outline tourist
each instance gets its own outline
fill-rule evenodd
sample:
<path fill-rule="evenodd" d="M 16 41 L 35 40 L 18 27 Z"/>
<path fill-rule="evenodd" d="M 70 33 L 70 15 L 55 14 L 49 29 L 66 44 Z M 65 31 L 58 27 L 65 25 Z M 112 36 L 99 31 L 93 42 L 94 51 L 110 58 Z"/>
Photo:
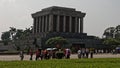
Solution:
<path fill-rule="evenodd" d="M 78 57 L 80 60 L 81 56 L 81 49 L 79 49 L 78 52 Z"/>
<path fill-rule="evenodd" d="M 55 54 L 56 52 L 56 50 L 53 50 L 52 53 L 52 59 L 56 58 Z"/>
<path fill-rule="evenodd" d="M 71 49 L 66 48 L 68 49 L 65 49 L 65 55 L 66 59 L 70 59 L 70 53 L 71 55 L 70 50 Z"/>
<path fill-rule="evenodd" d="M 40 56 L 40 52 L 38 48 L 37 50 L 36 52 L 36 56 L 35 60 L 38 60 Z"/>
<path fill-rule="evenodd" d="M 29 53 L 30 55 L 30 60 L 32 60 L 33 54 L 33 50 L 31 48 Z"/>
<path fill-rule="evenodd" d="M 85 49 L 86 57 L 87 59 L 89 55 L 89 49 L 87 48 Z"/>
<path fill-rule="evenodd" d="M 45 48 L 44 53 L 44 59 L 48 59 L 48 52 Z"/>
<path fill-rule="evenodd" d="M 81 52 L 82 54 L 82 58 L 85 58 L 85 48 L 82 48 Z"/>
<path fill-rule="evenodd" d="M 90 48 L 90 58 L 93 58 L 94 48 Z"/>
<path fill-rule="evenodd" d="M 40 57 L 42 61 L 43 59 L 43 50 L 40 49 L 39 52 L 40 50 Z"/>
<path fill-rule="evenodd" d="M 56 58 L 58 59 L 62 59 L 64 57 L 64 53 L 60 48 L 57 52 L 56 50 Z"/>
<path fill-rule="evenodd" d="M 24 58 L 24 53 L 21 49 L 20 54 L 20 60 L 23 60 Z"/>

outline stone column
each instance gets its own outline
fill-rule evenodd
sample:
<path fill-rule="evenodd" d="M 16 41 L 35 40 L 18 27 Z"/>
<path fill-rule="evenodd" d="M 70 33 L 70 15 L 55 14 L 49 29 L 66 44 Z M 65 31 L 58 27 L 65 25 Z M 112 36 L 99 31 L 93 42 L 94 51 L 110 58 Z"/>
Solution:
<path fill-rule="evenodd" d="M 60 16 L 58 14 L 57 19 L 57 32 L 59 32 L 59 30 L 60 24 L 59 26 L 60 20 Z"/>
<path fill-rule="evenodd" d="M 41 29 L 41 17 L 39 17 L 39 34 L 41 31 L 40 32 Z"/>
<path fill-rule="evenodd" d="M 64 19 L 63 24 L 63 32 L 67 31 L 66 30 L 66 16 L 62 16 L 64 17 L 63 21 Z"/>
<path fill-rule="evenodd" d="M 83 33 L 83 18 L 80 18 L 80 33 Z"/>
<path fill-rule="evenodd" d="M 44 32 L 44 16 L 42 16 L 42 32 Z"/>
<path fill-rule="evenodd" d="M 72 18 L 73 17 L 69 16 L 69 23 L 70 21 L 69 28 L 69 32 L 72 32 L 72 26 L 71 28 L 72 24 L 71 26 L 72 22 Z"/>
<path fill-rule="evenodd" d="M 78 33 L 79 24 L 79 20 L 78 17 L 75 17 L 75 32 Z"/>
<path fill-rule="evenodd" d="M 35 28 L 36 24 L 36 18 L 33 18 L 33 33 L 35 33 L 35 32 L 36 26 Z"/>
<path fill-rule="evenodd" d="M 53 15 L 51 13 L 49 16 L 49 30 L 50 32 L 53 31 Z"/>
<path fill-rule="evenodd" d="M 47 15 L 47 33 L 49 30 L 49 15 Z"/>
<path fill-rule="evenodd" d="M 48 23 L 47 18 L 47 14 L 45 18 L 46 18 L 45 21 L 46 19 L 45 24 L 46 22 L 45 27 L 45 32 L 49 31 L 47 29 L 48 25 L 47 21 Z"/>
<path fill-rule="evenodd" d="M 36 19 L 36 27 L 35 25 L 36 29 L 36 33 L 38 33 L 38 27 L 39 29 L 38 24 L 38 16 Z"/>
<path fill-rule="evenodd" d="M 40 16 L 40 32 L 42 32 L 42 16 Z"/>

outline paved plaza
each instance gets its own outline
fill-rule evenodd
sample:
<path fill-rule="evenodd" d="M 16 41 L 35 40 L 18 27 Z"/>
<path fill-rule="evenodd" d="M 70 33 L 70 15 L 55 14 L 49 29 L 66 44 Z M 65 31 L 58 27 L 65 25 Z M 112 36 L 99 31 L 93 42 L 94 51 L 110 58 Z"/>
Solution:
<path fill-rule="evenodd" d="M 20 60 L 20 59 L 19 55 L 0 55 L 0 61 L 9 61 Z M 95 54 L 94 53 L 93 58 L 120 58 L 120 54 Z M 71 57 L 71 59 L 77 59 L 77 57 L 78 59 L 77 54 L 72 54 Z M 24 60 L 29 60 L 30 56 L 29 55 L 25 55 L 24 58 Z M 33 57 L 33 60 L 35 60 L 35 54 Z"/>

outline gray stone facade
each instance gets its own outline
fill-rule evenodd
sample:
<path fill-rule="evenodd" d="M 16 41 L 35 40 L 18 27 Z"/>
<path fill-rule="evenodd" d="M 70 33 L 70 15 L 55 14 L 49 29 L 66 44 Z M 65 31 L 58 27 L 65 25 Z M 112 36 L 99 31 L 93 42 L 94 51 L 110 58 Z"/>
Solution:
<path fill-rule="evenodd" d="M 84 24 L 83 21 L 86 14 L 87 13 L 80 12 L 82 11 L 77 11 L 73 8 L 69 8 L 63 7 L 51 6 L 53 7 L 50 7 L 43 9 L 40 11 L 32 14 L 33 20 L 33 32 L 35 36 L 38 40 L 39 42 L 39 46 L 44 47 L 45 47 L 45 41 L 50 38 L 53 37 L 60 36 L 65 38 L 69 40 L 70 42 L 70 44 L 68 45 L 66 45 L 66 47 L 70 47 L 75 46 L 79 47 L 96 48 L 102 48 L 102 45 L 100 40 L 94 38 L 96 37 L 92 36 L 88 36 L 87 33 L 84 33 L 83 24 Z"/>
<path fill-rule="evenodd" d="M 72 8 L 68 8 L 60 7 L 52 6 L 54 7 L 50 7 L 48 8 L 42 9 L 42 11 L 34 13 L 33 15 L 32 13 L 32 16 L 34 20 L 34 24 L 33 33 L 49 32 L 66 32 L 79 33 L 83 33 L 83 19 L 85 15 L 85 13 L 83 13 L 80 11 L 76 11 L 76 10 Z"/>

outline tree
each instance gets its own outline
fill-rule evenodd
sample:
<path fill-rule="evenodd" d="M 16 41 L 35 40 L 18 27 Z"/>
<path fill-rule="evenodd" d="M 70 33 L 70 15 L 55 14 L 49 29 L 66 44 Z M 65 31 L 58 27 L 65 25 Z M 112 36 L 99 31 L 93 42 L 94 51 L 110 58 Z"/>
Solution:
<path fill-rule="evenodd" d="M 107 38 L 113 38 L 114 37 L 115 27 L 110 27 L 106 29 L 105 30 L 103 34 L 104 37 Z"/>
<path fill-rule="evenodd" d="M 1 38 L 3 41 L 6 40 L 10 40 L 10 32 L 8 31 L 4 32 L 3 32 L 1 36 Z"/>
<path fill-rule="evenodd" d="M 16 35 L 16 28 L 12 27 L 11 26 L 9 31 L 11 35 L 11 40 L 15 39 L 14 38 L 15 33 Z"/>
<path fill-rule="evenodd" d="M 1 36 L 1 38 L 4 43 L 4 45 L 7 45 L 8 43 L 9 40 L 10 42 L 10 32 L 8 31 L 4 32 L 3 32 Z"/>
<path fill-rule="evenodd" d="M 112 48 L 114 48 L 120 45 L 120 25 L 119 25 L 115 27 L 110 27 L 105 30 L 103 34 L 104 38 L 103 44 L 104 43 L 106 45 L 108 45 Z"/>
<path fill-rule="evenodd" d="M 120 38 L 120 25 L 118 25 L 117 27 L 116 25 L 115 37 L 116 38 Z"/>
<path fill-rule="evenodd" d="M 118 40 L 114 38 L 106 38 L 105 40 L 104 38 L 103 44 L 104 44 L 110 47 L 110 48 L 114 48 L 118 46 L 119 44 L 120 46 L 120 40 Z"/>
<path fill-rule="evenodd" d="M 46 41 L 46 45 L 48 45 L 52 47 L 55 47 L 60 48 L 65 44 L 69 43 L 68 42 L 65 38 L 61 37 L 54 37 L 52 38 L 51 38 Z"/>
<path fill-rule="evenodd" d="M 16 33 L 14 37 L 15 41 L 17 39 L 21 39 L 24 32 L 25 31 L 21 29 L 17 29 L 16 32 Z"/>
<path fill-rule="evenodd" d="M 120 25 L 119 25 L 115 27 L 110 27 L 106 29 L 105 30 L 103 34 L 103 37 L 106 38 L 120 38 Z"/>
<path fill-rule="evenodd" d="M 16 29 L 16 33 L 14 35 L 14 40 L 13 38 L 15 46 L 19 49 L 22 49 L 19 47 L 24 46 L 25 49 L 29 49 L 30 45 L 28 45 L 29 43 L 30 38 L 29 40 L 30 35 L 32 32 L 31 28 L 27 28 L 24 30 L 20 29 Z"/>
<path fill-rule="evenodd" d="M 39 48 L 39 45 L 37 43 L 37 38 L 34 38 L 33 44 L 34 44 L 36 48 Z"/>

